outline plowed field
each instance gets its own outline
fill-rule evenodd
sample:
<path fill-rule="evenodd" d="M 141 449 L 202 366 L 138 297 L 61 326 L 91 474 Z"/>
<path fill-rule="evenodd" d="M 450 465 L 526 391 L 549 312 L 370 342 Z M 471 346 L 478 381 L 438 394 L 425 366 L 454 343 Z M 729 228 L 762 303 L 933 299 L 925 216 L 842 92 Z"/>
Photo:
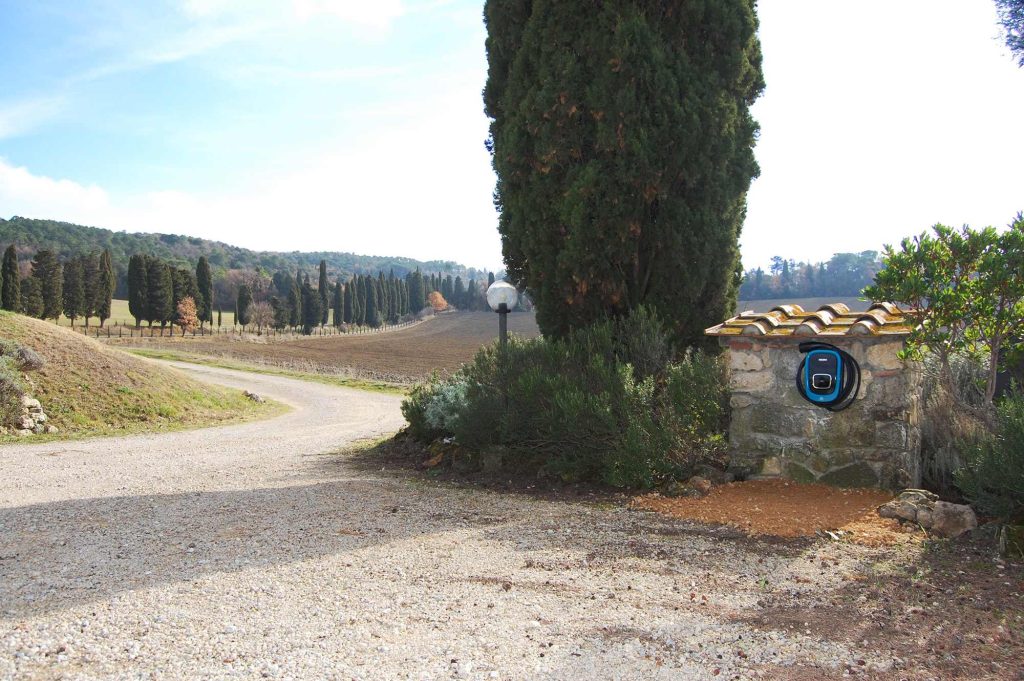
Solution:
<path fill-rule="evenodd" d="M 497 314 L 485 312 L 456 312 L 441 315 L 409 328 L 372 334 L 311 337 L 298 340 L 277 341 L 253 336 L 247 340 L 231 337 L 164 339 L 135 343 L 139 348 L 164 349 L 308 371 L 346 373 L 356 376 L 405 383 L 421 380 L 433 371 L 450 372 L 471 359 L 480 347 L 494 341 L 498 331 Z M 514 313 L 509 315 L 509 333 L 527 337 L 538 336 L 539 331 L 532 313 Z"/>

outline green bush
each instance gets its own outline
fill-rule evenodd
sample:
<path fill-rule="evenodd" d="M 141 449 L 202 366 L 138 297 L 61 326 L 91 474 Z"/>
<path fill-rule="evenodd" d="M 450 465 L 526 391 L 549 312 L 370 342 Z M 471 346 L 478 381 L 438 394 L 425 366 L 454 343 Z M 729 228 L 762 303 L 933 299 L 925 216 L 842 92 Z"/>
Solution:
<path fill-rule="evenodd" d="M 482 349 L 472 362 L 446 383 L 435 380 L 416 389 L 403 406 L 413 436 L 426 442 L 442 435 L 453 435 L 467 449 L 479 451 L 497 443 L 506 447 L 505 465 L 523 473 L 542 473 L 570 481 L 590 481 L 625 487 L 648 487 L 662 480 L 689 476 L 698 462 L 721 454 L 728 396 L 720 360 L 696 352 L 674 363 L 667 334 L 653 314 L 640 310 L 621 320 L 605 322 L 573 333 L 564 340 L 511 339 L 504 352 L 496 345 Z M 426 416 L 436 410 L 450 415 L 443 422 Z"/>
<path fill-rule="evenodd" d="M 998 406 L 996 431 L 964 447 L 961 453 L 963 465 L 955 474 L 956 482 L 966 498 L 981 512 L 1003 519 L 1021 519 L 1024 514 L 1024 394 L 1018 392 L 1004 398 Z"/>
<path fill-rule="evenodd" d="M 19 370 L 13 358 L 6 354 L 0 356 L 0 426 L 13 426 L 14 422 L 21 414 L 21 399 L 24 394 L 24 388 Z"/>

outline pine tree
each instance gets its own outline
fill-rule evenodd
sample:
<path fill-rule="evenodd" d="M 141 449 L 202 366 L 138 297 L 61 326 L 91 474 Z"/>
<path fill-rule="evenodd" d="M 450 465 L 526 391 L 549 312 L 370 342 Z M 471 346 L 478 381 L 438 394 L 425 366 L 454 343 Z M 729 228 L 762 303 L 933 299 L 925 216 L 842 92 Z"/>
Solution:
<path fill-rule="evenodd" d="M 5 310 L 12 311 L 18 311 L 21 307 L 21 285 L 17 254 L 15 245 L 11 244 L 6 250 L 3 257 L 2 272 L 2 295 L 0 295 L 0 307 Z"/>
<path fill-rule="evenodd" d="M 318 295 L 319 295 L 321 316 L 320 325 L 326 325 L 328 321 L 330 308 L 330 284 L 327 275 L 327 265 L 325 260 L 321 260 L 319 266 Z"/>
<path fill-rule="evenodd" d="M 645 305 L 653 308 L 671 329 L 680 347 L 706 343 L 702 330 L 728 316 L 735 306 L 739 259 L 738 238 L 745 211 L 745 194 L 758 170 L 752 151 L 758 129 L 748 110 L 764 88 L 754 0 L 709 0 L 687 3 L 646 0 L 611 0 L 599 4 L 574 0 L 518 2 L 487 0 L 485 7 L 489 71 L 483 99 L 491 124 L 492 160 L 498 179 L 495 195 L 504 257 L 510 280 L 525 285 L 536 306 L 538 323 L 545 336 L 561 337 L 574 328 Z"/>
<path fill-rule="evenodd" d="M 23 314 L 36 318 L 41 318 L 44 311 L 44 304 L 40 280 L 34 276 L 30 276 L 21 281 L 21 294 L 20 309 Z"/>
<path fill-rule="evenodd" d="M 238 287 L 236 318 L 237 323 L 244 328 L 250 323 L 250 317 L 251 307 L 253 303 L 253 299 L 250 287 L 243 283 Z"/>
<path fill-rule="evenodd" d="M 351 324 L 353 321 L 353 309 L 354 305 L 353 300 L 353 280 L 351 280 L 344 286 L 344 310 L 343 319 L 346 324 Z"/>
<path fill-rule="evenodd" d="M 95 314 L 99 317 L 101 329 L 111 315 L 112 299 L 116 284 L 116 277 L 112 262 L 110 251 L 105 249 L 100 257 L 96 286 L 93 295 L 94 303 L 93 307 Z"/>
<path fill-rule="evenodd" d="M 170 266 L 158 258 L 146 256 L 147 287 L 147 314 L 146 318 L 150 326 L 156 321 L 163 327 L 172 319 L 175 312 L 173 278 Z"/>
<path fill-rule="evenodd" d="M 62 289 L 62 268 L 54 252 L 46 249 L 38 251 L 32 262 L 32 276 L 36 278 L 39 283 L 39 290 L 42 300 L 42 309 L 39 315 L 41 319 L 51 319 L 58 320 L 63 310 Z"/>
<path fill-rule="evenodd" d="M 140 254 L 130 256 L 128 271 L 128 300 L 130 314 L 135 318 L 136 327 L 140 327 L 142 321 L 149 318 L 148 311 L 148 277 L 146 268 L 147 264 L 146 258 Z"/>
<path fill-rule="evenodd" d="M 345 312 L 344 305 L 344 299 L 343 286 L 339 275 L 333 288 L 332 301 L 332 320 L 334 328 L 340 328 L 343 321 Z"/>
<path fill-rule="evenodd" d="M 198 289 L 198 295 L 195 300 L 201 329 L 203 325 L 207 321 L 212 325 L 213 320 L 212 316 L 214 292 L 212 274 L 207 258 L 201 255 L 197 263 L 195 275 Z"/>
<path fill-rule="evenodd" d="M 84 260 L 79 256 L 68 261 L 63 268 L 63 280 L 62 291 L 63 313 L 70 321 L 73 329 L 76 319 L 84 314 L 86 303 L 84 276 Z"/>

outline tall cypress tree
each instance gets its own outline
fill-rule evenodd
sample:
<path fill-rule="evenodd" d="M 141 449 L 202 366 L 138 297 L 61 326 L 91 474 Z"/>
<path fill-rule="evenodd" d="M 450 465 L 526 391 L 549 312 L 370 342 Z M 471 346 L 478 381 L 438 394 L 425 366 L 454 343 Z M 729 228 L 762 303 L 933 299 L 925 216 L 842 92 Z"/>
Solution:
<path fill-rule="evenodd" d="M 251 320 L 251 307 L 253 303 L 253 299 L 250 287 L 244 283 L 239 286 L 236 305 L 236 323 L 243 327 L 247 326 Z"/>
<path fill-rule="evenodd" d="M 201 255 L 197 262 L 196 271 L 196 280 L 199 294 L 196 300 L 197 314 L 199 318 L 201 329 L 205 322 L 213 323 L 213 300 L 214 294 L 212 274 L 207 258 Z"/>
<path fill-rule="evenodd" d="M 302 286 L 302 307 L 303 311 L 302 332 L 306 335 L 310 335 L 315 327 L 320 325 L 322 317 L 321 313 L 320 304 L 321 299 L 319 291 L 313 288 L 308 277 L 306 277 Z"/>
<path fill-rule="evenodd" d="M 319 266 L 318 293 L 320 301 L 319 308 L 321 313 L 320 326 L 327 325 L 330 309 L 330 284 L 327 275 L 327 265 L 325 260 L 321 260 Z"/>
<path fill-rule="evenodd" d="M 116 277 L 112 263 L 111 255 L 109 250 L 104 250 L 99 259 L 99 269 L 96 288 L 93 292 L 94 300 L 94 312 L 99 317 L 101 329 L 111 314 L 113 292 L 116 286 Z"/>
<path fill-rule="evenodd" d="M 333 288 L 333 298 L 332 302 L 333 324 L 334 328 L 338 328 L 342 325 L 345 315 L 345 302 L 342 281 L 339 275 Z"/>
<path fill-rule="evenodd" d="M 758 128 L 748 109 L 764 88 L 754 0 L 709 0 L 687 3 L 652 0 L 611 0 L 598 4 L 576 0 L 486 0 L 485 9 L 489 71 L 483 99 L 491 124 L 493 164 L 498 177 L 495 199 L 509 279 L 526 286 L 537 308 L 537 320 L 545 336 L 563 337 L 570 329 L 647 304 L 667 322 L 681 346 L 704 343 L 703 329 L 728 316 L 735 306 L 739 258 L 738 238 L 745 211 L 745 194 L 758 170 L 752 151 Z"/>
<path fill-rule="evenodd" d="M 100 272 L 100 253 L 92 253 L 78 257 L 82 273 L 81 276 L 83 284 L 83 295 L 79 314 L 84 318 L 86 327 L 88 327 L 90 318 L 96 315 L 97 297 L 100 284 L 99 280 Z M 64 315 L 68 316 L 66 310 Z"/>
<path fill-rule="evenodd" d="M 302 299 L 302 272 L 298 270 L 292 284 L 292 290 L 289 296 L 289 303 L 292 308 L 292 313 L 290 317 L 291 326 L 296 327 L 300 326 L 303 322 Z"/>
<path fill-rule="evenodd" d="M 2 296 L 0 296 L 0 307 L 5 310 L 12 311 L 18 311 L 21 306 L 21 296 L 20 275 L 15 245 L 11 244 L 6 250 L 4 254 L 2 268 Z"/>
<path fill-rule="evenodd" d="M 20 309 L 22 313 L 31 317 L 39 318 L 43 316 L 44 306 L 41 289 L 41 285 L 39 279 L 34 276 L 29 276 L 21 282 L 21 294 Z"/>
<path fill-rule="evenodd" d="M 83 315 L 87 306 L 84 279 L 84 260 L 81 256 L 69 260 L 63 267 L 63 280 L 62 291 L 63 313 L 70 321 L 73 328 L 76 319 Z"/>
<path fill-rule="evenodd" d="M 366 290 L 366 305 L 365 318 L 366 324 L 374 328 L 379 327 L 381 323 L 379 307 L 378 306 L 377 287 L 372 276 L 368 276 Z"/>
<path fill-rule="evenodd" d="M 41 319 L 51 319 L 58 320 L 63 310 L 62 287 L 62 267 L 54 252 L 45 249 L 38 252 L 32 262 L 32 276 L 39 282 L 39 290 L 42 301 L 42 309 L 39 315 Z"/>
<path fill-rule="evenodd" d="M 128 271 L 128 296 L 129 312 L 135 319 L 136 327 L 140 326 L 142 321 L 149 318 L 148 314 L 147 263 L 146 258 L 140 254 L 130 256 Z"/>
<path fill-rule="evenodd" d="M 146 288 L 147 296 L 146 318 L 150 326 L 157 322 L 164 326 L 171 320 L 174 313 L 174 294 L 173 277 L 170 266 L 165 262 L 158 258 L 146 256 L 146 264 L 147 284 Z"/>

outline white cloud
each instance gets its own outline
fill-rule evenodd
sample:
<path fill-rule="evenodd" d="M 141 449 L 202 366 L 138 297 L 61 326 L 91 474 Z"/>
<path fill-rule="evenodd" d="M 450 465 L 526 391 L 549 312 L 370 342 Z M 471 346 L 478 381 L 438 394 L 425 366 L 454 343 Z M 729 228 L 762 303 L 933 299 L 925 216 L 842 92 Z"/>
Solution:
<path fill-rule="evenodd" d="M 59 115 L 64 106 L 64 98 L 60 96 L 27 99 L 0 105 L 0 140 L 17 136 L 26 133 Z"/>
<path fill-rule="evenodd" d="M 387 29 L 397 19 L 407 12 L 401 0 L 374 0 L 370 3 L 363 0 L 293 0 L 294 11 L 300 20 L 305 21 L 321 14 L 333 16 L 347 23 L 377 29 Z"/>
<path fill-rule="evenodd" d="M 56 179 L 32 174 L 28 169 L 10 164 L 0 157 L 0 206 L 4 206 L 11 214 L 18 214 L 28 217 L 73 216 L 87 223 L 107 216 L 111 207 L 108 195 L 103 189 L 95 185 L 84 185 L 65 179 Z"/>

